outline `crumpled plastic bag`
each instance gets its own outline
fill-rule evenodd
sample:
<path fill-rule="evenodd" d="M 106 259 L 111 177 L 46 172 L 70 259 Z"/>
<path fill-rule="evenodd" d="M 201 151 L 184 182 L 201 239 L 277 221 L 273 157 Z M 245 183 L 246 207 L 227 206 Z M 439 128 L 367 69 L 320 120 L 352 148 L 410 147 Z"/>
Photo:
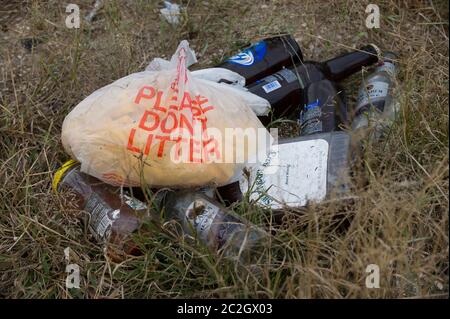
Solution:
<path fill-rule="evenodd" d="M 209 68 L 192 71 L 191 75 L 198 79 L 202 79 L 218 83 L 223 83 L 234 87 L 244 92 L 234 92 L 241 96 L 258 117 L 268 115 L 271 109 L 271 105 L 267 100 L 249 92 L 245 87 L 245 78 L 237 73 L 224 68 L 219 68 Z M 146 71 L 158 71 L 169 68 L 170 64 L 170 61 L 160 58 L 154 58 L 146 68 Z"/>
<path fill-rule="evenodd" d="M 164 1 L 165 8 L 164 6 L 164 8 L 160 10 L 161 15 L 165 18 L 168 23 L 174 25 L 178 25 L 180 21 L 179 16 L 180 18 L 180 6 L 177 4 L 172 3 L 168 1 Z"/>
<path fill-rule="evenodd" d="M 252 94 L 229 85 L 217 83 L 193 76 L 186 67 L 196 62 L 195 53 L 190 49 L 187 41 L 182 41 L 170 61 L 155 59 L 145 71 L 131 74 L 97 90 L 76 106 L 65 118 L 62 129 L 62 142 L 66 152 L 81 163 L 81 171 L 114 185 L 129 186 L 138 186 L 144 184 L 154 187 L 193 187 L 205 185 L 224 185 L 237 179 L 242 168 L 253 164 L 257 165 L 265 156 L 273 140 L 249 106 L 248 101 L 252 99 Z M 244 148 L 236 142 L 236 136 L 243 137 L 247 129 L 254 130 L 257 137 L 257 147 Z M 234 139 L 227 139 L 227 130 L 235 133 Z"/>

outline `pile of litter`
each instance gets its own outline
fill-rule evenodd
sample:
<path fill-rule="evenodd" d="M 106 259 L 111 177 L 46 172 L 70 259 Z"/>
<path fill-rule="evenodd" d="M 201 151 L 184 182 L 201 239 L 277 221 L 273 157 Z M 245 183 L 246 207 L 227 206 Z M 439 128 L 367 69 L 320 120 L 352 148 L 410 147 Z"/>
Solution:
<path fill-rule="evenodd" d="M 78 104 L 65 118 L 62 130 L 62 145 L 71 159 L 55 173 L 53 188 L 62 195 L 68 190 L 76 195 L 78 208 L 89 213 L 88 224 L 93 236 L 99 241 L 111 244 L 111 255 L 118 259 L 125 255 L 142 253 L 130 238 L 139 229 L 143 221 L 155 218 L 154 210 L 164 210 L 166 220 L 178 220 L 180 232 L 187 237 L 196 238 L 213 251 L 241 261 L 252 255 L 269 235 L 264 229 L 245 220 L 225 206 L 240 201 L 246 193 L 255 205 L 274 210 L 305 206 L 312 201 L 317 203 L 329 199 L 332 193 L 338 198 L 348 196 L 349 190 L 354 132 L 363 132 L 365 137 L 379 139 L 395 118 L 398 110 L 394 92 L 396 54 L 384 52 L 372 44 L 323 62 L 305 61 L 299 45 L 290 35 L 266 38 L 246 48 L 216 67 L 192 72 L 187 69 L 198 60 L 186 41 L 182 41 L 170 61 L 156 57 L 144 71 L 131 74 L 95 91 Z M 364 67 L 372 67 L 372 72 L 361 84 L 357 104 L 350 109 L 341 82 Z M 267 128 L 272 118 L 295 118 L 300 126 L 299 137 L 277 140 L 276 131 L 269 132 Z M 171 25 L 179 23 L 180 7 L 167 2 L 161 13 Z M 134 189 L 152 189 L 151 202 L 147 197 L 128 191 Z"/>

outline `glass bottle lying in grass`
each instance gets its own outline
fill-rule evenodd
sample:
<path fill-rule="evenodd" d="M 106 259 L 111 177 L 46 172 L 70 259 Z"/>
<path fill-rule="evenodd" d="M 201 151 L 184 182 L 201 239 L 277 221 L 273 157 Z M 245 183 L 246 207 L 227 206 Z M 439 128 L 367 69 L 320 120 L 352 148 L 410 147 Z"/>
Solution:
<path fill-rule="evenodd" d="M 383 59 L 362 82 L 359 91 L 357 104 L 355 110 L 355 116 L 352 123 L 352 129 L 356 131 L 362 129 L 366 129 L 373 125 L 374 131 L 369 137 L 377 141 L 383 134 L 393 123 L 398 116 L 400 109 L 400 105 L 394 92 L 397 88 L 395 86 L 396 82 L 397 66 L 395 62 L 397 58 L 397 53 L 386 51 Z"/>
<path fill-rule="evenodd" d="M 108 242 L 108 254 L 115 260 L 121 260 L 125 255 L 140 255 L 141 251 L 133 240 L 133 234 L 137 232 L 145 221 L 155 220 L 155 214 L 152 214 L 146 204 L 121 192 L 119 188 L 109 185 L 91 176 L 80 171 L 80 164 L 74 161 L 68 161 L 56 172 L 53 182 L 53 187 L 55 191 L 67 190 L 64 194 L 74 193 L 75 197 L 75 205 L 77 209 L 86 211 L 89 217 L 87 222 L 89 230 L 99 242 Z M 165 219 L 178 221 L 179 228 L 184 236 L 197 238 L 213 252 L 223 253 L 228 258 L 238 258 L 242 261 L 247 260 L 267 234 L 259 228 L 227 210 L 221 204 L 202 193 L 189 190 L 184 191 L 166 191 L 155 197 L 156 205 L 164 209 Z"/>
<path fill-rule="evenodd" d="M 260 228 L 227 209 L 219 203 L 200 192 L 194 192 L 187 190 L 175 192 L 167 192 L 164 202 L 165 204 L 166 220 L 175 220 L 179 222 L 179 228 L 184 236 L 194 237 L 207 246 L 211 251 L 221 253 L 225 257 L 245 262 L 256 260 L 264 244 L 267 240 L 268 234 Z"/>
<path fill-rule="evenodd" d="M 79 217 L 85 217 L 88 228 L 90 232 L 98 242 L 107 242 L 112 245 L 107 245 L 109 257 L 120 261 L 124 254 L 131 255 L 139 255 L 140 251 L 136 244 L 131 240 L 131 234 L 137 231 L 145 220 L 150 220 L 151 216 L 146 204 L 132 197 L 125 194 L 118 189 L 80 171 L 80 165 L 77 161 L 70 160 L 62 165 L 62 166 L 55 174 L 52 185 L 54 191 L 64 194 L 70 202 L 68 204 L 74 204 L 75 208 L 81 211 L 85 211 L 88 214 Z"/>

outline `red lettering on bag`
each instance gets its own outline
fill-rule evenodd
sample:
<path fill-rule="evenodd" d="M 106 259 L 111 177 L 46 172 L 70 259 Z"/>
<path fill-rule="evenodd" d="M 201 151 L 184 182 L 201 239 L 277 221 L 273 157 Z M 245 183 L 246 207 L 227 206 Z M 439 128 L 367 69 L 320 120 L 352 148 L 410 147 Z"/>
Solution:
<path fill-rule="evenodd" d="M 207 122 L 207 118 L 205 117 L 201 118 L 197 117 L 199 118 L 195 118 L 195 121 L 197 121 L 201 122 L 201 135 L 203 140 L 204 140 L 208 139 L 208 135 L 206 123 Z"/>
<path fill-rule="evenodd" d="M 163 93 L 163 91 L 158 91 L 157 94 L 156 100 L 154 105 L 153 108 L 159 111 L 165 112 L 168 110 L 164 107 L 161 107 L 160 105 Z"/>
<path fill-rule="evenodd" d="M 170 136 L 162 136 L 156 135 L 155 138 L 160 140 L 160 142 L 157 154 L 158 157 L 161 158 L 163 157 L 164 150 L 165 144 L 166 142 L 171 140 Z"/>
<path fill-rule="evenodd" d="M 144 154 L 147 155 L 148 155 L 151 148 L 152 143 L 153 139 L 153 134 L 149 134 L 147 138 L 146 145 L 144 150 Z"/>
<path fill-rule="evenodd" d="M 202 122 L 201 123 L 202 133 L 205 133 L 207 129 L 206 122 L 207 122 L 207 118 L 206 117 L 202 117 L 202 118 L 199 117 L 194 120 Z"/>
<path fill-rule="evenodd" d="M 192 122 L 182 113 L 180 113 L 180 128 L 187 128 L 188 131 L 190 135 L 194 135 L 193 130 Z"/>
<path fill-rule="evenodd" d="M 127 148 L 129 150 L 133 152 L 140 153 L 140 149 L 134 146 L 133 147 L 133 142 L 136 131 L 136 129 L 134 128 L 132 129 L 131 129 L 128 141 Z"/>
<path fill-rule="evenodd" d="M 192 109 L 192 100 L 190 96 L 189 92 L 184 92 L 182 99 L 180 105 L 181 103 L 181 110 L 186 109 Z M 192 114 L 195 116 L 197 115 Z"/>
<path fill-rule="evenodd" d="M 166 117 L 162 120 L 161 125 L 161 132 L 168 134 L 169 134 L 178 127 L 178 122 L 177 117 L 175 113 L 171 111 L 169 111 Z M 171 128 L 169 128 L 166 126 L 167 120 L 170 118 L 168 117 L 172 117 L 173 119 L 173 124 Z"/>
<path fill-rule="evenodd" d="M 204 104 L 208 103 L 209 99 L 200 95 L 197 95 L 195 101 L 196 99 L 196 103 L 200 109 L 200 111 L 204 114 L 209 111 L 214 109 L 214 107 L 210 105 L 210 106 L 203 107 Z"/>
<path fill-rule="evenodd" d="M 138 127 L 148 131 L 152 131 L 156 129 L 158 127 L 160 120 L 159 115 L 156 113 L 152 111 L 146 110 L 143 115 L 141 119 Z M 147 119 L 150 116 L 152 116 L 154 120 L 154 122 L 152 126 L 148 126 L 146 125 Z"/>
<path fill-rule="evenodd" d="M 201 109 L 203 114 L 209 111 L 214 109 L 214 107 L 212 106 L 208 106 L 206 107 Z"/>
<path fill-rule="evenodd" d="M 143 99 L 151 99 L 153 98 L 155 94 L 155 90 L 153 87 L 149 86 L 143 86 L 139 91 L 135 99 L 134 103 L 139 104 L 142 98 Z M 145 90 L 150 91 L 149 93 L 146 93 Z"/>
<path fill-rule="evenodd" d="M 170 105 L 168 107 L 169 110 L 173 110 L 178 111 L 179 108 L 177 103 L 178 97 L 177 98 L 177 93 L 171 91 L 172 95 L 169 100 L 170 101 Z"/>
<path fill-rule="evenodd" d="M 202 115 L 202 110 L 198 107 L 193 105 L 191 108 L 191 113 L 192 113 L 194 117 L 198 117 L 198 116 Z"/>
<path fill-rule="evenodd" d="M 190 148 L 190 161 L 193 163 L 202 163 L 203 161 L 202 156 L 201 158 L 202 150 L 201 145 L 200 141 L 197 141 L 191 138 L 189 142 Z M 199 154 L 200 154 L 200 158 L 194 158 L 194 153 Z M 194 147 L 199 145 L 200 145 L 200 148 L 198 148 Z"/>
<path fill-rule="evenodd" d="M 216 159 L 220 159 L 221 157 L 220 151 L 219 148 L 219 144 L 217 140 L 213 138 L 209 139 L 211 140 L 205 141 L 203 143 L 203 155 L 206 160 L 206 162 L 210 162 L 210 158 L 209 154 L 214 153 Z M 209 151 L 207 146 L 213 144 L 212 147 L 209 147 Z"/>
<path fill-rule="evenodd" d="M 182 150 L 182 147 L 180 146 L 185 145 L 182 143 L 186 143 L 187 139 L 185 138 L 179 137 L 176 142 L 175 147 L 175 155 L 174 159 L 175 161 L 179 161 Z"/>
<path fill-rule="evenodd" d="M 185 67 L 185 61 L 186 53 L 181 49 L 177 69 L 176 79 L 171 84 L 171 90 L 160 91 L 151 86 L 144 86 L 140 88 L 134 102 L 138 104 L 145 100 L 155 99 L 154 105 L 143 113 L 137 128 L 131 129 L 128 140 L 127 149 L 136 153 L 143 153 L 140 149 L 133 144 L 135 139 L 136 131 L 140 129 L 145 130 L 147 133 L 143 154 L 150 155 L 152 148 L 158 158 L 162 158 L 167 152 L 167 141 L 175 142 L 176 157 L 179 157 L 180 153 L 184 147 L 188 157 L 185 160 L 192 163 L 204 163 L 206 158 L 213 156 L 220 158 L 222 150 L 219 150 L 219 142 L 213 138 L 209 138 L 207 130 L 207 123 L 208 119 L 205 113 L 216 108 L 209 104 L 209 99 L 201 95 L 192 96 L 188 90 L 183 93 L 184 85 L 180 89 L 179 84 L 184 80 L 186 84 L 188 78 Z M 187 131 L 185 140 L 180 137 L 174 137 L 174 131 L 179 128 Z M 199 120 L 201 127 L 201 136 L 197 136 L 197 128 L 199 124 Z M 155 139 L 159 140 L 159 146 L 153 145 Z M 189 111 L 182 112 L 184 109 L 188 109 Z M 183 145 L 179 142 L 184 141 Z"/>

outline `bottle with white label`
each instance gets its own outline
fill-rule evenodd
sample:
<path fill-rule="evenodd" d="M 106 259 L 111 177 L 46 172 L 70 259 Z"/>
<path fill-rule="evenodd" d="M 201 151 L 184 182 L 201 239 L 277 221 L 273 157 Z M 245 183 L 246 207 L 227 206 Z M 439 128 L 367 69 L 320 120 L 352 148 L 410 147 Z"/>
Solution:
<path fill-rule="evenodd" d="M 171 191 L 166 193 L 163 203 L 166 214 L 166 220 L 177 220 L 180 224 L 183 235 L 194 237 L 207 246 L 211 251 L 216 252 L 223 253 L 226 257 L 243 261 L 249 260 L 257 252 L 267 235 L 265 231 L 225 208 L 221 204 L 202 193 L 189 190 L 184 190 L 175 192 Z"/>
<path fill-rule="evenodd" d="M 398 112 L 399 104 L 394 98 L 393 92 L 396 72 L 396 66 L 394 62 L 397 57 L 395 53 L 385 51 L 383 60 L 366 79 L 362 83 L 359 91 L 357 104 L 355 110 L 355 116 L 352 123 L 352 129 L 356 130 L 373 126 L 375 130 L 374 138 L 380 137 L 384 128 L 393 122 Z"/>
<path fill-rule="evenodd" d="M 249 169 L 238 182 L 228 185 L 226 189 L 219 189 L 221 196 L 229 202 L 234 202 L 242 199 L 242 195 L 248 192 L 250 200 L 254 201 L 257 205 L 275 210 L 280 210 L 286 208 L 296 208 L 305 206 L 310 202 L 320 202 L 335 197 L 342 198 L 349 190 L 350 186 L 349 181 L 351 141 L 350 135 L 346 132 L 336 131 L 280 140 L 278 145 L 273 145 L 264 163 L 258 167 Z"/>

